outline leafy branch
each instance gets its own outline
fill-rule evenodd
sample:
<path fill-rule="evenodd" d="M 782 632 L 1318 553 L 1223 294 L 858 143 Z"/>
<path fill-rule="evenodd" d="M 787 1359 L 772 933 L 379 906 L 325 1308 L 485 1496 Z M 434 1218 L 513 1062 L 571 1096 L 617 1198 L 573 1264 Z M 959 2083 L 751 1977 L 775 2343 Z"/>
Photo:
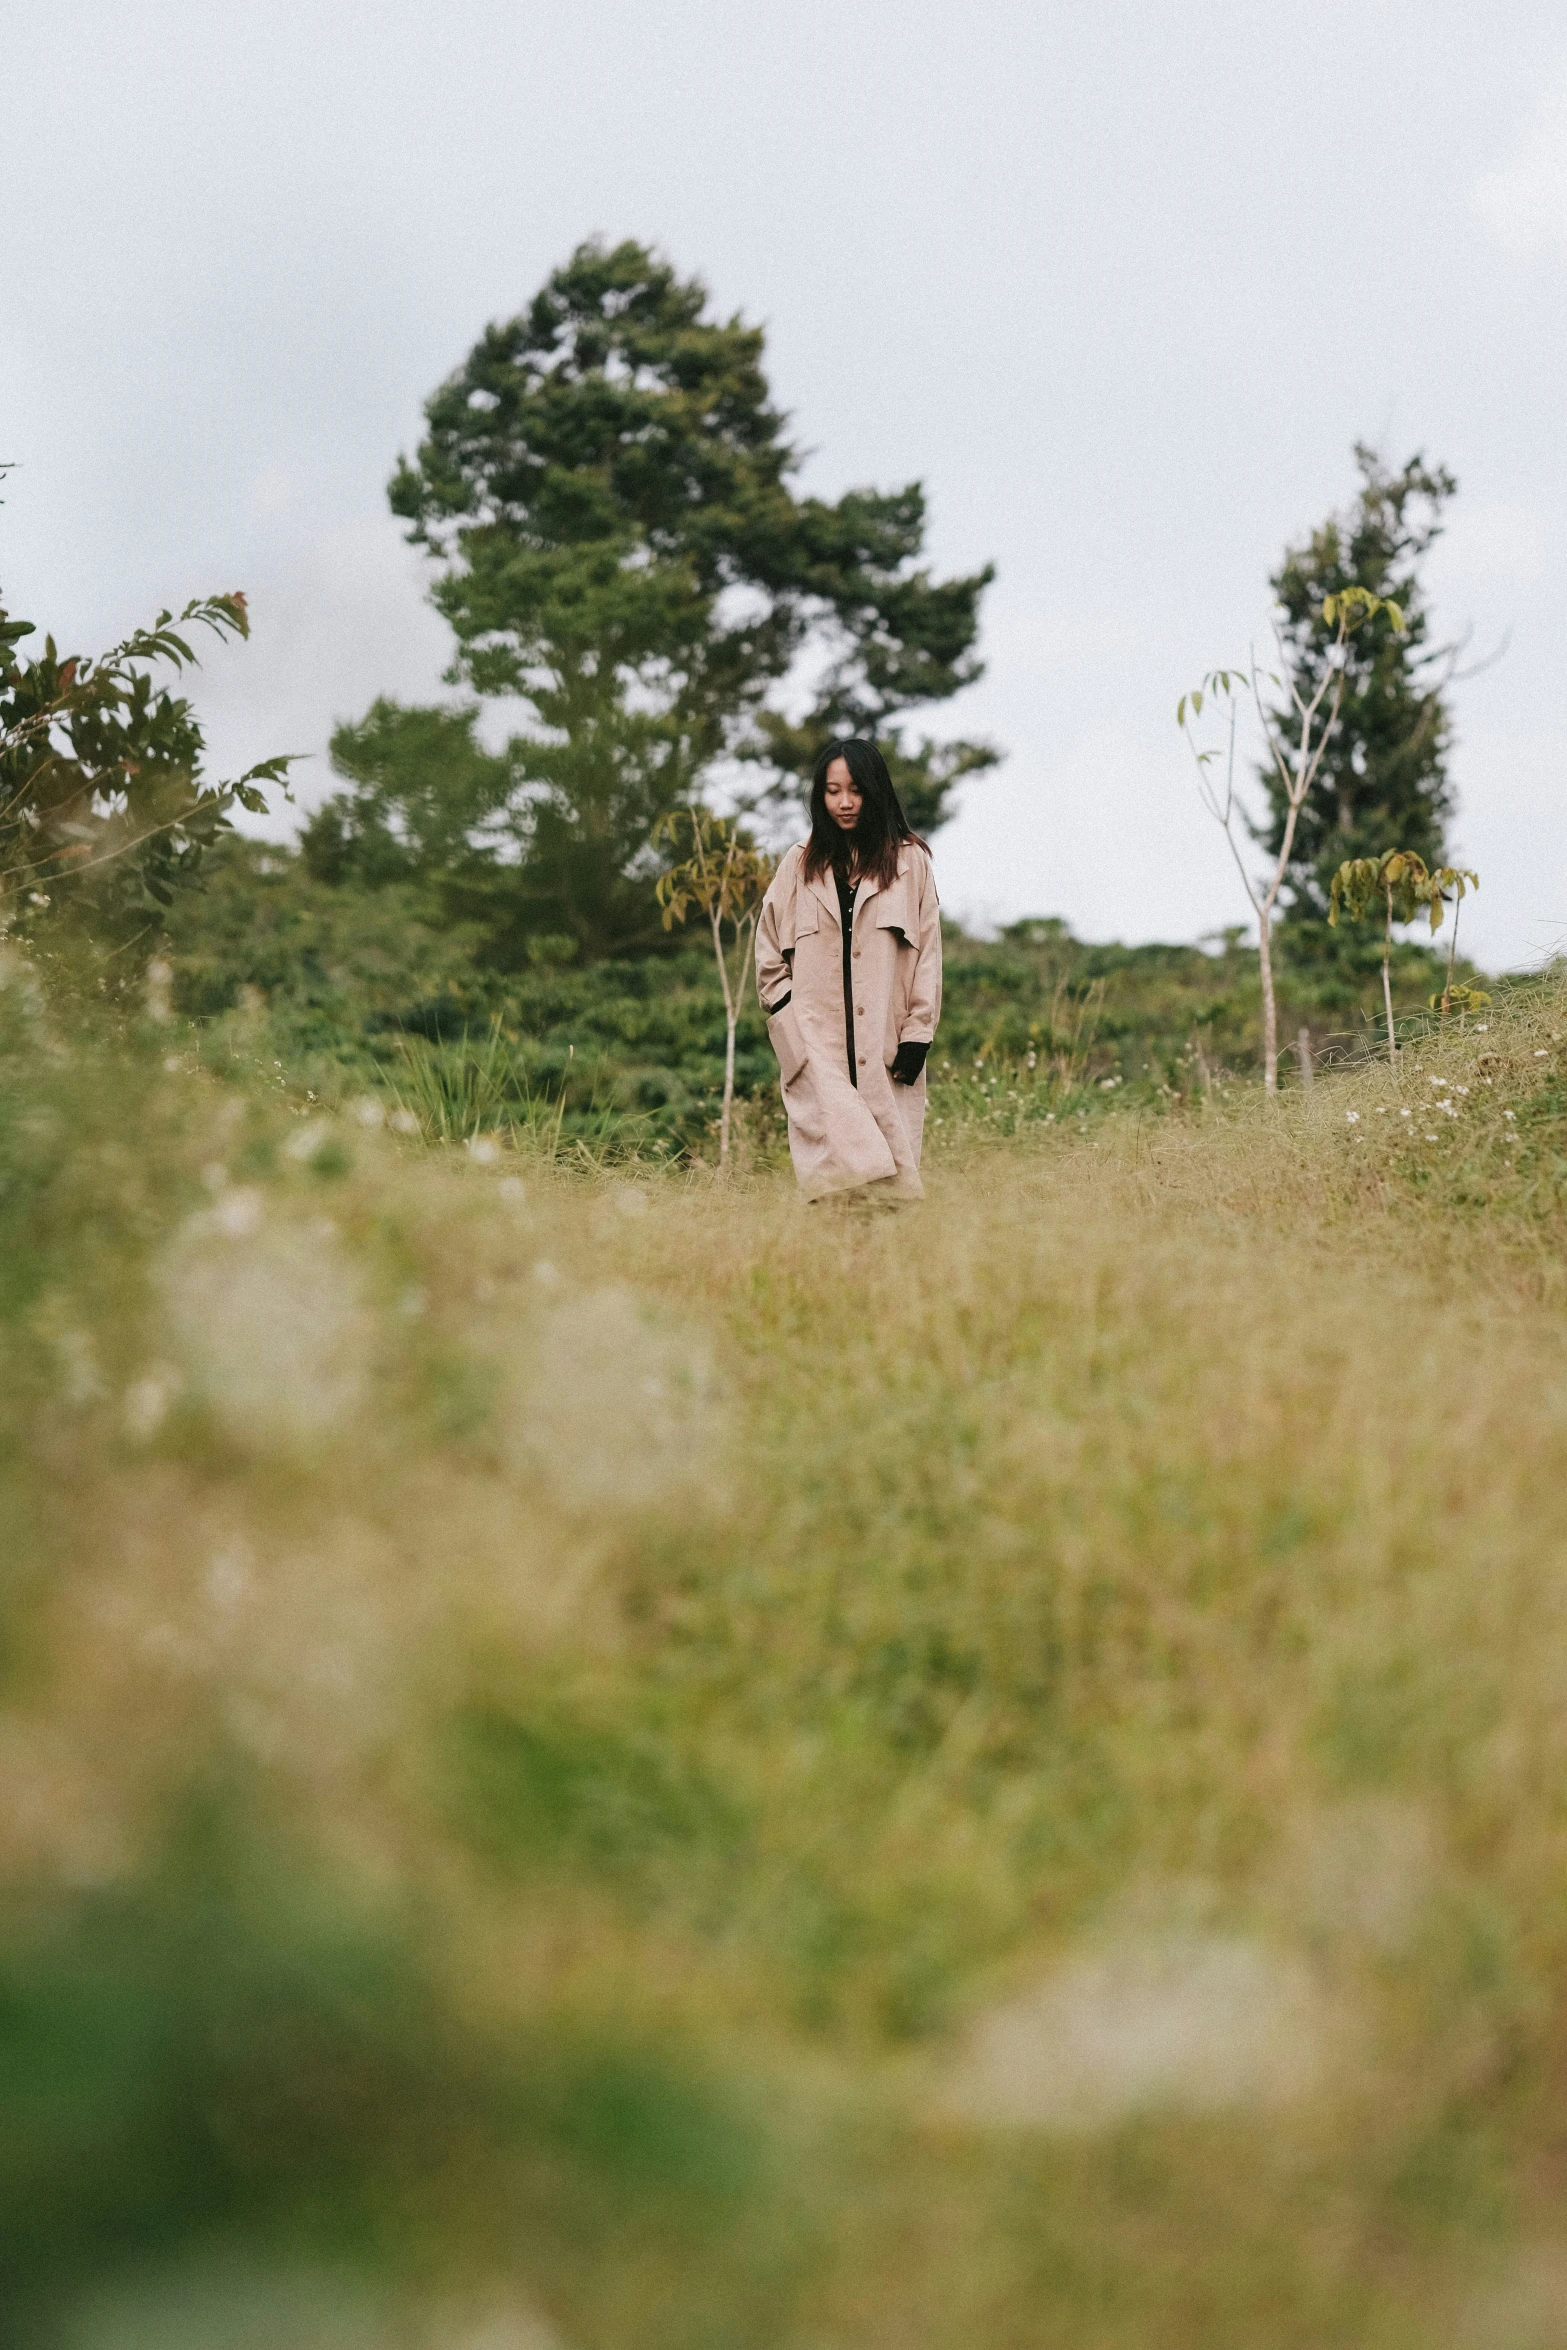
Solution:
<path fill-rule="evenodd" d="M 98 657 L 61 656 L 52 635 L 29 661 L 16 648 L 37 630 L 0 607 L 0 925 L 15 921 L 25 909 L 46 909 L 87 874 L 113 867 L 114 893 L 129 905 L 167 906 L 238 807 L 263 814 L 271 786 L 288 792 L 286 755 L 265 759 L 231 780 L 207 784 L 200 774 L 205 738 L 188 699 L 155 687 L 147 671 L 160 664 L 180 675 L 197 664 L 193 635 L 204 628 L 221 641 L 250 635 L 246 600 L 237 593 L 194 599 L 177 615 L 167 610 Z"/>

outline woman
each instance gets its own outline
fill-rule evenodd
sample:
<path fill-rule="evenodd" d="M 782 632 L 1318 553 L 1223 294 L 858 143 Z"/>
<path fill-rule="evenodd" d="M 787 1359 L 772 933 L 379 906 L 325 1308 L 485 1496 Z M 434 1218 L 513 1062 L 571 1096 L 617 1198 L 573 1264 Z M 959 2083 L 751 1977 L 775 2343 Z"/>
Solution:
<path fill-rule="evenodd" d="M 814 764 L 810 803 L 811 837 L 786 853 L 765 898 L 757 930 L 757 986 L 780 1067 L 792 1159 L 799 1184 L 809 1199 L 862 1190 L 899 1198 L 923 1197 L 919 1168 L 926 1097 L 925 1063 L 941 1010 L 940 912 L 928 849 L 907 823 L 880 751 L 868 740 L 829 741 Z"/>

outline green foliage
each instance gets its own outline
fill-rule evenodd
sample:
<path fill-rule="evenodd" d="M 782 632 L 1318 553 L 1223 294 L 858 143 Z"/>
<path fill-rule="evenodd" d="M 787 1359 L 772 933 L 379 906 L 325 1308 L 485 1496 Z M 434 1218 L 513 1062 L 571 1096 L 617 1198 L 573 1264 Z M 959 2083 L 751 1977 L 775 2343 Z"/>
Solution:
<path fill-rule="evenodd" d="M 0 611 L 0 926 L 34 926 L 41 913 L 71 907 L 87 913 L 100 934 L 148 924 L 194 876 L 203 856 L 228 827 L 231 808 L 264 812 L 267 785 L 286 785 L 287 757 L 264 759 L 234 781 L 210 785 L 201 778 L 204 732 L 188 699 L 154 687 L 149 671 L 160 663 L 180 673 L 196 661 L 189 632 L 201 625 L 221 639 L 250 633 L 245 598 L 239 593 L 192 600 L 177 617 L 168 611 L 99 657 L 61 656 L 51 636 L 38 657 L 23 659 L 16 648 L 36 627 Z"/>
<path fill-rule="evenodd" d="M 334 739 L 334 760 L 353 788 L 314 820 L 310 847 L 319 872 L 380 877 L 421 867 L 459 914 L 482 922 L 504 967 L 517 967 L 532 934 L 569 934 L 586 958 L 649 946 L 648 842 L 661 815 L 692 800 L 718 763 L 749 761 L 763 791 L 792 796 L 818 744 L 834 732 L 877 731 L 916 824 L 934 825 L 956 780 L 995 761 L 986 745 L 905 742 L 898 723 L 905 711 L 944 700 L 977 678 L 978 602 L 991 573 L 937 581 L 921 566 L 926 506 L 918 483 L 892 493 L 856 490 L 834 503 L 797 497 L 790 483 L 801 462 L 768 391 L 762 330 L 709 316 L 706 290 L 638 244 L 582 245 L 517 318 L 491 328 L 427 406 L 428 437 L 391 483 L 392 504 L 438 565 L 433 599 L 457 637 L 454 680 L 524 703 L 530 723 L 494 756 L 477 745 L 471 710 L 410 710 L 385 701 Z M 769 701 L 806 664 L 815 682 L 807 715 L 796 724 Z"/>
<path fill-rule="evenodd" d="M 452 1806 L 461 1834 L 497 1864 L 516 1869 L 573 1868 L 623 1882 L 633 1889 L 652 1887 L 706 1848 L 720 1863 L 733 1860 L 743 1846 L 744 1815 L 732 1796 L 682 1764 L 661 1735 L 629 1736 L 622 1727 L 593 1724 L 549 1700 L 524 1709 L 490 1704 L 468 1707 L 454 1726 L 452 1744 Z"/>
<path fill-rule="evenodd" d="M 474 844 L 505 806 L 511 777 L 507 762 L 486 752 L 474 735 L 478 707 L 408 708 L 381 697 L 359 723 L 337 726 L 329 744 L 333 768 L 355 787 L 318 808 L 302 831 L 301 846 L 310 870 L 324 882 L 378 887 L 396 881 L 426 884 L 439 894 L 468 879 L 478 885 L 489 872 Z"/>
<path fill-rule="evenodd" d="M 1448 986 L 1430 995 L 1427 1000 L 1428 1008 L 1446 1015 L 1455 1011 L 1461 1014 L 1476 1012 L 1489 1006 L 1493 1000 L 1491 994 L 1482 988 L 1461 983 Z"/>
<path fill-rule="evenodd" d="M 1390 982 L 1393 925 L 1411 922 L 1421 908 L 1426 909 L 1432 934 L 1441 926 L 1447 893 L 1459 907 L 1467 888 L 1478 888 L 1478 877 L 1472 870 L 1441 866 L 1432 872 L 1417 852 L 1400 849 L 1387 851 L 1380 859 L 1347 859 L 1332 877 L 1328 922 L 1336 928 L 1342 912 L 1357 920 L 1376 909 L 1385 915 L 1382 966 L 1389 1055 L 1396 1056 L 1396 1027 Z M 1457 911 L 1447 977 L 1450 1002 L 1456 952 Z"/>
<path fill-rule="evenodd" d="M 1286 922 L 1302 935 L 1295 950 L 1345 960 L 1325 931 L 1333 872 L 1346 861 L 1380 857 L 1395 846 L 1408 848 L 1433 867 L 1441 863 L 1453 796 L 1446 766 L 1451 727 L 1444 691 L 1452 666 L 1452 648 L 1432 646 L 1420 564 L 1442 528 L 1443 510 L 1457 487 L 1451 474 L 1417 457 L 1392 474 L 1369 447 L 1356 447 L 1362 483 L 1354 506 L 1324 523 L 1301 548 L 1290 550 L 1271 583 L 1283 613 L 1281 632 L 1286 658 L 1308 695 L 1338 658 L 1343 664 L 1343 696 L 1312 794 L 1299 813 L 1286 873 Z M 1258 836 L 1273 855 L 1283 846 L 1288 805 L 1277 771 L 1262 769 L 1271 815 Z M 1299 710 L 1288 702 L 1275 713 L 1275 726 L 1287 747 L 1300 741 Z M 1336 655 L 1338 621 L 1357 598 L 1365 621 Z"/>
<path fill-rule="evenodd" d="M 503 2043 L 460 2017 L 412 1915 L 359 1910 L 323 1877 L 220 1814 L 178 1824 L 160 1861 L 128 1888 L 12 1912 L 0 1950 L 0 2314 L 8 2342 L 58 2339 L 33 2323 L 95 2280 L 209 2244 L 250 2245 L 273 2260 L 312 2255 L 399 2268 L 398 2238 L 410 2212 L 441 2213 L 443 2172 L 458 2147 L 515 2213 L 550 2228 L 564 2209 L 604 2256 L 631 2251 L 640 2228 L 673 2228 L 694 2257 L 708 2232 L 730 2225 L 761 2185 L 755 2125 L 667 2046 L 655 2049 L 622 2030 L 585 2035 L 569 2016 L 537 2016 Z"/>
<path fill-rule="evenodd" d="M 1377 859 L 1346 860 L 1332 876 L 1328 922 L 1336 927 L 1342 913 L 1357 921 L 1373 911 L 1384 913 L 1388 924 L 1409 924 L 1424 909 L 1433 935 L 1441 927 L 1448 893 L 1461 900 L 1466 888 L 1478 888 L 1478 877 L 1472 870 L 1442 866 L 1431 872 L 1417 852 L 1393 849 Z"/>
<path fill-rule="evenodd" d="M 204 887 L 171 910 L 170 937 L 179 1009 L 215 1026 L 231 1050 L 274 1084 L 285 1077 L 330 1100 L 365 1088 L 413 1114 L 426 1134 L 460 1141 L 485 1132 L 525 1131 L 554 1148 L 604 1153 L 704 1148 L 721 1112 L 727 1028 L 722 986 L 710 942 L 677 934 L 667 954 L 582 964 L 553 941 L 518 970 L 497 972 L 474 952 L 475 926 L 444 927 L 415 883 L 328 886 L 289 850 L 233 839 L 216 852 Z M 1057 920 L 1028 920 L 984 942 L 947 927 L 944 1015 L 930 1079 L 959 1098 L 933 1116 L 964 1116 L 1094 1114 L 1132 1097 L 1160 1104 L 1254 1070 L 1259 989 L 1256 953 L 1228 933 L 1221 952 L 1183 945 L 1086 945 Z M 1340 982 L 1324 988 L 1320 966 L 1284 961 L 1278 977 L 1288 1034 L 1307 1023 L 1319 1049 L 1358 1050 L 1376 1000 L 1374 973 L 1347 1002 Z M 736 1013 L 736 1093 L 755 1141 L 772 1138 L 778 1066 L 750 991 Z M 1401 1006 L 1421 1005 L 1443 975 L 1427 949 L 1395 941 L 1392 980 Z"/>
<path fill-rule="evenodd" d="M 726 924 L 748 941 L 776 867 L 776 860 L 757 848 L 744 828 L 733 820 L 714 816 L 702 807 L 673 811 L 660 822 L 654 841 L 673 850 L 686 845 L 690 854 L 661 874 L 654 889 L 665 929 L 684 924 L 690 911 L 699 910 L 719 933 Z M 744 968 L 742 963 L 738 993 L 743 993 Z"/>

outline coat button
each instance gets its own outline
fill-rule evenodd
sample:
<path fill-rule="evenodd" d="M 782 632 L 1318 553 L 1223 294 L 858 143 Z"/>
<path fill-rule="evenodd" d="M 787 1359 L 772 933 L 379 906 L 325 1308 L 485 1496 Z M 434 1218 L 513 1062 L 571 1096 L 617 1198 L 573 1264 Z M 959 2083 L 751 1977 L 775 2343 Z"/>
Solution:
<path fill-rule="evenodd" d="M 856 1011 L 857 1015 L 863 1016 L 865 1008 L 862 1004 L 856 1006 Z"/>
<path fill-rule="evenodd" d="M 860 1055 L 858 1058 L 858 1065 L 862 1067 L 866 1065 L 866 1056 Z"/>

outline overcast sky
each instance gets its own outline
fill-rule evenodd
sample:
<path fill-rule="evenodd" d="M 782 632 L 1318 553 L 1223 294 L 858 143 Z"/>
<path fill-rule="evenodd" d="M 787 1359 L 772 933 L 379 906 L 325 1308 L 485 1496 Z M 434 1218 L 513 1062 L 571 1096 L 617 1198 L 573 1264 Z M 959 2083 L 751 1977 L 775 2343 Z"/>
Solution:
<path fill-rule="evenodd" d="M 198 591 L 243 586 L 253 601 L 252 644 L 210 660 L 196 689 L 225 769 L 278 749 L 315 752 L 298 785 L 306 805 L 329 789 L 325 737 L 377 695 L 435 696 L 447 642 L 383 495 L 393 460 L 419 437 L 421 403 L 491 319 L 512 315 L 584 235 L 648 239 L 767 332 L 771 374 L 820 491 L 923 480 L 939 567 L 998 566 L 984 615 L 987 679 L 937 722 L 1005 745 L 1005 768 L 973 784 L 937 847 L 947 905 L 980 921 L 1058 912 L 1089 938 L 1198 937 L 1246 911 L 1172 722 L 1180 690 L 1267 631 L 1267 577 L 1282 548 L 1352 493 L 1354 440 L 1448 463 L 1462 489 L 1430 571 L 1440 624 L 1506 657 L 1457 689 L 1458 850 L 1482 872 L 1468 943 L 1493 965 L 1530 963 L 1567 936 L 1567 316 L 1567 17 L 1558 0 L 1318 0 L 1313 7 L 1195 0 L 970 0 L 253 0 L 0 0 L 5 269 L 0 308 L 0 455 L 14 461 L 0 523 L 5 600 L 81 650 Z"/>

